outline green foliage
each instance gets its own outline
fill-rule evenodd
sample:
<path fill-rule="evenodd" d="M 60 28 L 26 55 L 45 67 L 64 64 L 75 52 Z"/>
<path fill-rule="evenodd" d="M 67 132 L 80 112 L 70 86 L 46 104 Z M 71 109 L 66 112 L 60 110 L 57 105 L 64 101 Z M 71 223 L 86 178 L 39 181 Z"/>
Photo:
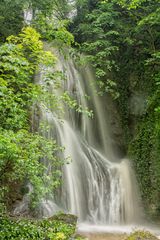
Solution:
<path fill-rule="evenodd" d="M 160 190 L 159 192 L 160 176 L 160 146 L 159 148 L 160 134 L 159 110 L 160 102 L 160 91 L 159 87 L 160 79 L 160 75 L 158 66 L 159 64 L 159 50 L 158 52 L 153 53 L 149 59 L 145 63 L 145 68 L 150 76 L 151 83 L 152 83 L 151 87 L 147 90 L 149 94 L 148 102 L 147 107 L 147 111 L 145 115 L 139 121 L 134 139 L 131 143 L 129 152 L 134 159 L 137 175 L 143 199 L 145 200 L 144 204 L 147 210 L 153 215 L 159 214 L 160 205 L 159 204 Z"/>
<path fill-rule="evenodd" d="M 52 42 L 54 41 L 54 45 L 55 43 L 61 50 L 61 48 L 71 46 L 74 42 L 74 38 L 72 34 L 67 30 L 67 26 L 69 22 L 66 20 L 58 20 L 53 18 L 53 16 L 47 17 L 42 13 L 39 13 L 36 18 L 33 22 L 33 24 L 38 31 L 40 32 L 42 37 L 46 40 Z"/>
<path fill-rule="evenodd" d="M 48 189 L 53 190 L 58 184 L 57 180 L 60 176 L 60 172 L 56 170 L 62 162 L 56 158 L 56 152 L 62 150 L 56 143 L 54 140 L 50 141 L 44 137 L 40 136 L 38 132 L 30 133 L 32 115 L 31 111 L 31 107 L 47 97 L 47 91 L 42 86 L 34 84 L 33 79 L 34 75 L 41 63 L 46 66 L 53 66 L 56 58 L 49 52 L 43 52 L 43 43 L 39 40 L 40 36 L 32 27 L 26 27 L 17 37 L 13 36 L 10 36 L 7 42 L 0 46 L 0 56 L 1 60 L 0 67 L 0 126 L 0 171 L 1 175 L 0 179 L 1 187 L 1 192 L 0 196 L 1 206 L 4 207 L 4 202 L 7 206 L 10 202 L 10 192 L 12 192 L 13 185 L 19 183 L 19 186 L 25 182 L 30 182 L 34 189 L 30 196 L 34 205 L 43 197 L 50 193 Z M 49 159 L 51 163 L 52 175 L 45 175 L 46 167 L 40 160 L 45 158 Z"/>
<path fill-rule="evenodd" d="M 69 11 L 71 7 L 66 0 L 29 0 L 31 1 L 25 0 L 0 0 L 1 9 L 0 10 L 0 23 L 1 27 L 0 32 L 0 41 L 4 41 L 6 38 L 12 34 L 18 34 L 21 30 L 25 23 L 24 22 L 24 11 L 32 10 L 32 14 L 33 20 L 37 19 L 37 15 L 41 14 L 47 18 L 47 17 L 52 19 L 53 17 L 53 12 L 57 19 L 65 19 L 68 15 Z"/>
<path fill-rule="evenodd" d="M 24 219 L 13 219 L 6 217 L 0 217 L 0 235 L 2 240 L 5 239 L 15 239 L 20 240 L 24 239 L 45 240 L 70 240 L 73 235 L 75 231 L 75 223 L 70 224 L 59 220 L 50 220 L 50 219 L 38 221 L 34 220 Z"/>
<path fill-rule="evenodd" d="M 49 65 L 53 65 L 55 59 L 50 52 L 43 52 L 43 47 L 42 43 L 39 39 L 39 34 L 32 28 L 28 27 L 21 32 L 18 37 L 12 36 L 8 38 L 8 42 L 0 46 L 0 56 L 1 60 L 0 67 L 0 96 L 1 100 L 0 105 L 0 118 L 1 128 L 7 129 L 18 130 L 22 128 L 27 129 L 30 127 L 29 122 L 29 109 L 35 101 L 37 101 L 43 93 L 43 89 L 39 86 L 33 83 L 33 77 L 35 72 L 38 68 L 39 64 L 43 63 L 47 66 Z"/>
<path fill-rule="evenodd" d="M 74 109 L 76 112 L 86 114 L 87 116 L 92 118 L 93 116 L 93 111 L 88 109 L 87 106 L 85 109 L 82 105 L 78 104 L 78 102 L 69 95 L 68 92 L 65 91 L 61 96 L 62 97 L 60 97 L 63 102 L 71 109 Z"/>
<path fill-rule="evenodd" d="M 94 69 L 99 87 L 99 94 L 109 93 L 116 98 L 122 125 L 125 134 L 126 150 L 129 146 L 129 152 L 134 161 L 142 196 L 147 208 L 158 212 L 160 208 L 159 204 L 160 194 L 159 188 L 160 180 L 160 149 L 159 145 L 160 137 L 160 75 L 159 71 L 160 49 L 159 39 L 160 35 L 159 27 L 160 17 L 159 0 L 152 1 L 148 0 L 76 0 L 77 14 L 71 23 L 65 20 L 69 11 L 69 6 L 65 0 L 13 0 L 1 0 L 0 19 L 1 28 L 0 32 L 1 42 L 11 34 L 19 33 L 23 24 L 23 9 L 33 9 L 33 26 L 40 32 L 41 36 L 31 27 L 24 28 L 18 36 L 10 36 L 5 44 L 0 45 L 0 137 L 0 146 L 1 150 L 0 155 L 1 189 L 0 194 L 1 208 L 5 208 L 4 200 L 9 201 L 9 194 L 12 188 L 12 184 L 17 184 L 18 182 L 31 181 L 35 188 L 35 193 L 32 198 L 39 194 L 39 199 L 43 194 L 50 194 L 42 186 L 42 182 L 53 188 L 58 184 L 58 180 L 42 177 L 46 167 L 41 163 L 41 156 L 52 160 L 54 170 L 62 162 L 55 158 L 55 152 L 59 149 L 54 141 L 49 141 L 37 133 L 31 133 L 30 128 L 32 120 L 32 106 L 36 106 L 39 101 L 48 103 L 47 107 L 52 103 L 52 108 L 61 111 L 63 104 L 67 104 L 70 108 L 80 112 L 84 112 L 91 116 L 93 112 L 79 106 L 76 101 L 65 92 L 59 97 L 49 93 L 49 89 L 53 81 L 57 88 L 61 87 L 61 80 L 63 76 L 58 72 L 48 72 L 45 76 L 46 86 L 42 87 L 32 83 L 34 76 L 40 65 L 54 66 L 55 59 L 50 52 L 43 52 L 43 45 L 39 38 L 52 42 L 62 50 L 74 45 L 74 36 L 78 44 L 79 50 L 85 54 L 85 58 L 91 63 Z M 131 112 L 130 99 L 138 92 L 145 94 L 147 101 L 146 111 L 140 116 L 136 116 Z M 60 175 L 56 171 L 54 177 Z M 73 34 L 68 31 L 68 25 Z M 37 126 L 32 128 L 37 132 Z"/>
<path fill-rule="evenodd" d="M 147 231 L 143 231 L 137 230 L 139 231 L 136 231 L 130 234 L 125 240 L 157 240 L 158 238 L 149 232 Z"/>
<path fill-rule="evenodd" d="M 142 5 L 148 3 L 152 1 L 148 0 L 128 0 L 130 1 L 126 0 L 118 0 L 117 2 L 124 7 L 128 8 L 129 10 L 134 9 L 136 9 Z M 157 3 L 160 1 L 158 0 L 153 1 L 156 3 Z"/>
<path fill-rule="evenodd" d="M 79 15 L 75 21 L 76 24 L 79 19 L 83 22 L 79 24 L 78 29 L 76 25 L 73 31 L 77 41 L 81 42 L 81 50 L 87 55 L 86 57 L 91 64 L 94 68 L 100 90 L 99 89 L 99 94 L 109 93 L 115 98 L 119 97 L 116 88 L 116 83 L 114 80 L 112 73 L 113 70 L 118 71 L 118 66 L 115 61 L 114 56 L 118 50 L 118 47 L 116 41 L 119 35 L 119 30 L 116 25 L 116 19 L 119 14 L 114 8 L 113 3 L 106 2 L 100 2 L 95 5 L 95 9 L 91 10 L 94 7 L 88 6 L 88 11 L 83 20 Z M 85 13 L 85 1 L 82 6 Z M 82 11 L 82 15 L 84 14 Z"/>
<path fill-rule="evenodd" d="M 147 208 L 149 208 L 149 205 L 155 200 L 153 196 L 153 188 L 157 186 L 152 185 L 153 175 L 152 163 L 153 159 L 152 158 L 153 140 L 154 132 L 153 134 L 154 128 L 154 122 L 152 122 L 152 117 L 150 121 L 150 117 L 148 117 L 148 122 L 145 118 L 143 124 L 141 121 L 140 127 L 141 128 L 137 130 L 138 133 L 134 139 L 131 146 L 129 151 L 133 158 L 134 155 L 134 163 L 138 179 L 139 185 L 141 191 L 142 197 L 145 200 L 143 205 Z"/>
<path fill-rule="evenodd" d="M 1 25 L 0 34 L 0 41 L 4 40 L 6 37 L 12 34 L 18 34 L 18 33 L 21 29 L 23 25 L 23 7 L 20 0 L 18 1 L 12 0 L 1 0 L 0 3 L 1 6 L 0 11 L 0 27 Z"/>
<path fill-rule="evenodd" d="M 61 160 L 56 157 L 57 153 L 63 150 L 63 147 L 58 147 L 54 139 L 49 140 L 45 137 L 48 127 L 46 122 L 39 123 L 40 118 L 36 123 L 33 115 L 35 111 L 39 118 L 40 113 L 39 104 L 45 105 L 49 109 L 61 112 L 64 104 L 77 111 L 92 116 L 92 112 L 87 109 L 83 109 L 82 106 L 78 105 L 77 101 L 71 98 L 67 92 L 62 93 L 59 97 L 51 91 L 54 82 L 54 88 L 61 88 L 61 83 L 64 78 L 63 73 L 53 70 L 56 58 L 49 52 L 43 50 L 43 44 L 40 40 L 40 34 L 34 29 L 26 26 L 18 36 L 11 36 L 7 38 L 7 42 L 0 46 L 0 56 L 1 60 L 0 67 L 0 122 L 1 126 L 0 131 L 0 174 L 1 172 L 0 182 L 2 187 L 0 196 L 1 208 L 11 205 L 15 201 L 12 197 L 12 192 L 13 185 L 18 185 L 18 189 L 22 187 L 24 183 L 29 183 L 34 187 L 30 194 L 31 206 L 32 210 L 35 209 L 40 200 L 45 197 L 50 197 L 50 193 L 59 185 L 61 173 L 59 170 L 61 165 L 64 164 L 64 160 Z M 43 85 L 38 85 L 34 83 L 34 76 L 41 66 L 43 66 L 41 72 L 44 83 Z M 61 44 L 70 44 L 69 39 L 63 35 L 63 29 L 59 36 Z M 50 173 L 47 168 L 44 162 L 50 161 Z M 31 133 L 30 129 L 34 130 Z"/>
<path fill-rule="evenodd" d="M 67 0 L 33 0 L 27 1 L 22 0 L 24 4 L 25 8 L 26 7 L 32 8 L 35 16 L 33 17 L 36 17 L 37 12 L 41 12 L 42 13 L 46 16 L 50 16 L 53 15 L 53 11 L 55 15 L 58 19 L 65 19 L 67 15 L 70 8 Z"/>
<path fill-rule="evenodd" d="M 159 40 L 160 36 L 159 25 L 159 1 L 141 0 L 133 0 L 129 1 L 123 0 L 104 0 L 100 1 L 88 0 L 77 0 L 77 15 L 74 19 L 71 29 L 75 37 L 76 41 L 80 43 L 80 50 L 84 52 L 87 58 L 94 68 L 99 86 L 99 94 L 111 93 L 114 98 L 118 97 L 116 101 L 118 110 L 121 117 L 121 124 L 124 131 L 124 135 L 126 150 L 134 162 L 143 202 L 147 210 L 155 214 L 159 212 L 159 208 L 160 193 L 159 189 L 160 179 L 160 153 L 159 149 L 160 111 L 160 78 L 159 63 L 160 57 L 159 53 L 160 49 L 160 45 Z M 138 94 L 144 99 L 145 110 L 136 115 L 131 103 Z"/>
<path fill-rule="evenodd" d="M 16 220 L 18 221 L 12 220 L 6 217 L 2 218 L 1 216 L 0 223 L 0 229 L 1 239 L 15 239 L 19 240 L 24 238 L 25 239 L 31 239 L 31 238 L 35 240 L 38 239 L 44 239 L 43 235 L 42 234 L 42 230 L 37 226 L 31 222 L 26 220 Z"/>
<path fill-rule="evenodd" d="M 41 227 L 42 225 L 44 229 L 47 229 L 47 237 L 49 237 L 49 239 L 62 240 L 64 239 L 65 240 L 69 239 L 74 233 L 75 231 L 75 225 L 73 224 L 67 224 L 63 222 L 57 221 L 53 221 L 45 220 L 41 223 Z"/>
<path fill-rule="evenodd" d="M 0 148 L 1 152 L 0 156 L 1 160 L 0 169 L 1 176 L 0 178 L 1 186 L 6 187 L 5 191 L 7 188 L 12 187 L 12 184 L 18 182 L 30 182 L 33 187 L 34 191 L 31 196 L 32 201 L 32 205 L 38 203 L 41 198 L 48 195 L 50 190 L 55 188 L 57 184 L 57 179 L 59 172 L 56 172 L 56 170 L 60 164 L 60 162 L 55 156 L 57 151 L 61 149 L 57 147 L 55 142 L 46 139 L 37 134 L 30 133 L 25 130 L 20 130 L 15 133 L 9 130 L 0 130 Z M 41 164 L 39 160 L 47 157 L 50 161 L 53 169 L 53 175 L 47 175 L 43 173 L 47 170 L 45 165 Z M 5 192 L 4 193 L 6 204 L 9 200 L 5 194 Z M 45 187 L 50 185 L 50 188 Z"/>

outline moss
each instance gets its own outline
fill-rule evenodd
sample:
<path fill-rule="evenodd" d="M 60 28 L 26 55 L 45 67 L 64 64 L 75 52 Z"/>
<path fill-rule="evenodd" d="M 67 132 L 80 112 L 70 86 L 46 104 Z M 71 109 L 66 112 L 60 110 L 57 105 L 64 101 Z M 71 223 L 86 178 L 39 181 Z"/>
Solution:
<path fill-rule="evenodd" d="M 55 215 L 54 216 L 49 218 L 48 220 L 59 221 L 63 222 L 67 224 L 71 224 L 76 226 L 77 220 L 77 216 L 71 214 L 67 214 L 62 213 Z"/>
<path fill-rule="evenodd" d="M 129 146 L 128 154 L 133 160 L 135 171 L 137 175 L 137 179 L 139 184 L 141 195 L 143 201 L 143 205 L 145 208 L 147 213 L 150 216 L 154 217 L 160 214 L 160 206 L 159 202 L 160 196 L 160 191 L 159 187 L 160 183 L 160 147 L 159 143 L 160 139 L 160 132 L 157 126 L 159 119 L 157 121 L 154 110 L 150 110 L 146 115 L 142 117 L 141 121 L 137 125 L 136 133 L 132 141 Z"/>
<path fill-rule="evenodd" d="M 158 240 L 158 238 L 150 233 L 151 232 L 145 231 L 136 231 L 132 233 L 124 240 Z"/>

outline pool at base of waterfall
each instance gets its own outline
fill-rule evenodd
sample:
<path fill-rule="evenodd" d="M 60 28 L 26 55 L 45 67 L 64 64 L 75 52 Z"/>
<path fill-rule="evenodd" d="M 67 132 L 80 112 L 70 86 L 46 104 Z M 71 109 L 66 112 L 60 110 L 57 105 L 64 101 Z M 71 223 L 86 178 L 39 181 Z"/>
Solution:
<path fill-rule="evenodd" d="M 88 233 L 83 235 L 88 239 L 86 240 L 124 240 L 126 236 L 126 234 L 119 234 L 107 233 L 99 234 L 101 233 L 97 234 L 99 233 L 96 234 Z"/>
<path fill-rule="evenodd" d="M 93 225 L 81 223 L 81 224 L 78 225 L 78 233 L 79 233 L 85 236 L 90 240 L 124 240 L 127 235 L 134 231 L 140 230 L 144 231 L 148 231 L 155 235 L 160 239 L 160 226 L 156 225 L 148 224 L 140 225 L 136 224 L 128 225 Z"/>

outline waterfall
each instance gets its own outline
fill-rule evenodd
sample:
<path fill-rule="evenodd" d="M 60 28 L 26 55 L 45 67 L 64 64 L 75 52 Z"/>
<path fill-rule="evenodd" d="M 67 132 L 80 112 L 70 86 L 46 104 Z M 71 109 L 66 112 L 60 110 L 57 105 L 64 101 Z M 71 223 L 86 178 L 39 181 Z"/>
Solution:
<path fill-rule="evenodd" d="M 120 159 L 115 152 L 112 135 L 112 130 L 108 121 L 109 113 L 106 109 L 107 101 L 103 102 L 102 98 L 98 96 L 94 77 L 89 67 L 79 69 L 70 57 L 66 61 L 62 56 L 58 55 L 57 70 L 63 72 L 65 76 L 63 86 L 63 90 L 71 94 L 84 109 L 92 109 L 94 116 L 92 119 L 85 114 L 79 113 L 74 110 L 69 109 L 64 103 L 63 108 L 63 114 L 61 115 L 47 106 L 40 106 L 41 110 L 41 121 L 47 122 L 48 130 L 45 134 L 50 138 L 56 138 L 58 144 L 64 147 L 64 151 L 60 154 L 62 158 L 70 158 L 70 164 L 65 164 L 62 168 L 62 181 L 60 189 L 54 193 L 51 199 L 42 200 L 40 207 L 44 216 L 51 216 L 58 211 L 62 211 L 74 214 L 78 216 L 79 222 L 83 222 L 93 224 L 106 224 L 110 225 L 117 224 L 126 224 L 136 222 L 141 218 L 141 211 L 138 200 L 139 198 L 136 181 L 129 159 Z M 50 92 L 57 96 L 61 95 L 60 90 L 53 85 L 51 87 Z M 45 74 L 40 74 L 36 80 L 39 84 L 44 84 Z M 47 160 L 48 167 L 49 169 L 49 164 Z"/>
<path fill-rule="evenodd" d="M 54 195 L 52 201 L 54 206 L 49 202 L 44 203 L 43 207 L 47 209 L 48 216 L 53 214 L 55 205 L 64 211 L 77 215 L 80 222 L 87 222 L 97 224 L 112 224 L 129 223 L 137 221 L 140 217 L 140 208 L 138 202 L 138 194 L 135 177 L 131 166 L 129 160 L 125 159 L 118 159 L 114 151 L 111 130 L 107 119 L 109 113 L 104 109 L 107 102 L 103 102 L 101 98 L 96 93 L 96 88 L 94 84 L 95 80 L 91 70 L 87 67 L 83 69 L 79 70 L 70 58 L 66 60 L 61 55 L 56 68 L 65 74 L 66 78 L 64 82 L 64 90 L 68 92 L 76 98 L 77 102 L 85 108 L 93 109 L 94 114 L 94 118 L 90 118 L 84 114 L 77 113 L 73 110 L 69 110 L 64 104 L 64 115 L 62 120 L 54 111 L 47 110 L 42 108 L 42 119 L 49 124 L 48 137 L 56 137 L 59 144 L 65 148 L 62 155 L 65 158 L 71 157 L 71 162 L 62 166 L 62 184 L 60 189 L 56 196 Z M 53 92 L 58 95 L 60 93 L 55 89 L 53 84 Z"/>

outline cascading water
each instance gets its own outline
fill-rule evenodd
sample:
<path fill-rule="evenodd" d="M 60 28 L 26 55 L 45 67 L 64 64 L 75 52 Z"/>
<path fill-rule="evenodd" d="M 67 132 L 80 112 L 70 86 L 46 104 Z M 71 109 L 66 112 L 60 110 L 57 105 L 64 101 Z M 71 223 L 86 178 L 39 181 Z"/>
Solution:
<path fill-rule="evenodd" d="M 59 144 L 65 147 L 63 154 L 64 158 L 70 157 L 72 162 L 63 166 L 62 171 L 62 184 L 60 192 L 52 200 L 59 208 L 67 212 L 75 214 L 79 217 L 79 222 L 88 222 L 98 224 L 111 224 L 130 223 L 136 221 L 140 215 L 140 209 L 137 201 L 138 196 L 135 178 L 128 159 L 117 159 L 114 151 L 106 113 L 104 110 L 104 104 L 101 99 L 97 96 L 95 87 L 93 85 L 93 76 L 89 68 L 78 71 L 71 59 L 65 60 L 60 56 L 57 69 L 64 72 L 66 76 L 64 83 L 64 90 L 67 91 L 77 99 L 77 102 L 85 108 L 93 109 L 94 115 L 94 119 L 90 118 L 83 114 L 77 114 L 72 110 L 68 110 L 64 105 L 65 115 L 63 120 L 59 118 L 56 113 L 48 110 L 41 109 L 42 113 L 42 119 L 48 122 L 49 127 L 48 136 L 52 137 L 56 137 Z M 48 202 L 42 206 L 47 208 L 48 215 L 52 215 L 54 211 L 54 207 L 48 207 Z M 89 96 L 89 101 L 85 96 Z"/>
<path fill-rule="evenodd" d="M 55 112 L 48 109 L 47 106 L 41 106 L 41 120 L 47 122 L 48 128 L 47 134 L 48 138 L 56 138 L 58 143 L 65 148 L 62 154 L 64 158 L 71 158 L 70 164 L 65 164 L 62 168 L 62 182 L 61 187 L 58 192 L 54 193 L 52 199 L 45 200 L 41 203 L 42 213 L 47 216 L 53 215 L 56 211 L 61 210 L 77 215 L 80 222 L 87 222 L 93 224 L 106 224 L 110 225 L 117 224 L 123 224 L 136 222 L 140 217 L 141 211 L 138 202 L 138 194 L 135 177 L 131 168 L 130 163 L 127 159 L 118 159 L 114 152 L 113 141 L 111 137 L 111 133 L 109 124 L 107 120 L 109 113 L 103 108 L 107 102 L 103 103 L 101 98 L 96 93 L 96 88 L 94 85 L 94 78 L 89 68 L 78 70 L 73 62 L 69 57 L 66 61 L 62 56 L 58 56 L 59 60 L 57 66 L 57 70 L 62 71 L 66 77 L 64 81 L 64 90 L 70 93 L 84 109 L 92 109 L 94 113 L 94 117 L 90 118 L 84 114 L 77 113 L 73 110 L 69 110 L 64 104 L 64 115 L 63 119 Z M 44 84 L 45 75 L 41 74 L 41 77 L 37 80 L 40 84 Z M 51 91 L 56 95 L 60 94 L 53 85 Z"/>

